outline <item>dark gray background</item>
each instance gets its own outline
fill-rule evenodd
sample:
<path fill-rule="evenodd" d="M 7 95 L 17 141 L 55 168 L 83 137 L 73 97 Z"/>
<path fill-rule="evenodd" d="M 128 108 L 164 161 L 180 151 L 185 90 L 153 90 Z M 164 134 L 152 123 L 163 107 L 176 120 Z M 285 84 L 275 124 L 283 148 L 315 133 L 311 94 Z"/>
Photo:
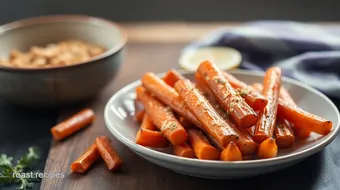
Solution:
<path fill-rule="evenodd" d="M 336 0 L 323 0 L 319 1 L 309 0 L 162 0 L 67 0 L 0 0 L 0 24 L 19 19 L 29 17 L 50 14 L 59 14 L 68 13 L 85 14 L 95 16 L 103 17 L 117 21 L 162 21 L 166 20 L 195 21 L 243 21 L 264 19 L 285 20 L 314 21 L 337 21 L 340 17 L 339 9 L 340 5 L 340 1 Z"/>

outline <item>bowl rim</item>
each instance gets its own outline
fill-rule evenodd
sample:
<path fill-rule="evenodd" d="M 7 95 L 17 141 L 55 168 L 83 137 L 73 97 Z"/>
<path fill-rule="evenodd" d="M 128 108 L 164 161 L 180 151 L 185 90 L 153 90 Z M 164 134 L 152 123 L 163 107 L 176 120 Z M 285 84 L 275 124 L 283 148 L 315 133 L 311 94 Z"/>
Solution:
<path fill-rule="evenodd" d="M 49 15 L 47 16 L 41 16 L 28 18 L 15 21 L 5 24 L 0 26 L 0 35 L 1 35 L 12 30 L 24 27 L 37 25 L 50 23 L 63 22 L 80 22 L 89 24 L 100 25 L 106 25 L 117 29 L 121 35 L 119 42 L 100 55 L 94 57 L 87 61 L 80 62 L 74 65 L 62 66 L 57 66 L 45 68 L 19 68 L 0 66 L 0 70 L 9 71 L 20 71 L 24 72 L 41 71 L 48 71 L 58 69 L 64 69 L 68 68 L 79 67 L 93 63 L 101 59 L 104 59 L 112 55 L 122 49 L 123 49 L 127 42 L 128 38 L 126 30 L 120 25 L 113 21 L 103 18 L 84 15 Z"/>
<path fill-rule="evenodd" d="M 180 157 L 170 154 L 165 153 L 146 147 L 139 145 L 125 137 L 120 135 L 113 129 L 114 124 L 109 121 L 109 110 L 113 102 L 117 96 L 130 90 L 134 86 L 141 84 L 140 80 L 135 81 L 125 86 L 119 90 L 110 98 L 105 107 L 104 112 L 104 118 L 106 126 L 113 135 L 119 141 L 131 149 L 146 156 L 159 160 L 180 164 L 192 166 L 210 167 L 217 168 L 240 168 L 259 167 L 266 166 L 275 165 L 283 163 L 290 162 L 310 156 L 320 151 L 333 141 L 340 131 L 340 116 L 338 108 L 335 105 L 328 97 L 319 91 L 299 81 L 286 77 L 282 77 L 283 81 L 299 86 L 315 93 L 326 100 L 331 106 L 336 111 L 337 123 L 333 123 L 333 127 L 331 132 L 325 138 L 322 142 L 313 146 L 297 152 L 285 155 L 278 157 L 266 159 L 235 161 L 204 160 L 193 159 Z M 264 77 L 264 72 L 245 70 L 234 69 L 229 71 L 232 74 L 239 74 L 257 76 Z M 181 74 L 192 74 L 192 71 L 185 71 Z M 166 73 L 162 73 L 158 75 L 161 76 Z"/>

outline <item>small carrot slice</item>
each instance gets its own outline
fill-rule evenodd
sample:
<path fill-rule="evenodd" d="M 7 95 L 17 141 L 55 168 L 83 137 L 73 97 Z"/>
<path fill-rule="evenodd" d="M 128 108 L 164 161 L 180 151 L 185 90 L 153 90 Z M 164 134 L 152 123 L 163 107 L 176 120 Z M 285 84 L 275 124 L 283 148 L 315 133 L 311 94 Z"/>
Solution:
<path fill-rule="evenodd" d="M 97 148 L 96 144 L 95 143 L 91 145 L 85 153 L 80 156 L 77 160 L 72 163 L 70 168 L 72 172 L 77 173 L 83 174 L 84 173 L 100 158 L 100 155 Z"/>
<path fill-rule="evenodd" d="M 279 96 L 279 92 L 281 85 L 281 69 L 278 67 L 270 67 L 266 72 L 264 79 L 264 85 L 263 94 L 268 100 L 268 102 L 263 111 L 260 115 L 259 121 L 256 124 L 256 126 L 254 136 L 254 140 L 260 143 L 269 138 L 271 138 L 274 132 L 276 121 L 278 101 Z"/>
<path fill-rule="evenodd" d="M 191 146 L 186 143 L 185 143 L 181 145 L 175 145 L 173 146 L 173 150 L 174 154 L 181 157 L 192 158 L 196 158 L 194 150 L 191 147 Z"/>
<path fill-rule="evenodd" d="M 163 78 L 163 79 L 169 86 L 174 87 L 175 83 L 179 80 L 185 79 L 182 75 L 175 70 L 174 69 L 170 69 L 165 75 Z"/>
<path fill-rule="evenodd" d="M 83 110 L 64 121 L 51 128 L 51 132 L 55 140 L 58 141 L 62 140 L 78 131 L 93 122 L 95 118 L 95 116 L 94 112 L 90 109 L 85 109 Z"/>
<path fill-rule="evenodd" d="M 143 146 L 155 148 L 160 148 L 165 147 L 168 145 L 168 141 L 167 140 L 160 131 L 155 131 L 158 129 L 157 128 L 152 122 L 147 114 L 145 114 L 140 128 L 136 136 L 136 143 Z"/>
<path fill-rule="evenodd" d="M 157 127 L 172 144 L 175 145 L 183 144 L 187 141 L 188 135 L 186 131 L 177 119 L 169 107 L 167 107 L 160 102 L 149 94 L 145 89 L 146 88 L 139 86 L 136 90 L 138 99 L 142 102 L 146 111 L 146 112 L 150 118 Z"/>
<path fill-rule="evenodd" d="M 198 159 L 209 160 L 216 160 L 219 158 L 220 154 L 220 152 L 210 144 L 208 140 L 203 134 L 203 133 L 198 130 L 194 129 L 190 129 L 188 130 L 189 138 L 189 142 L 191 145 L 194 151 L 196 156 Z"/>
<path fill-rule="evenodd" d="M 263 159 L 276 157 L 277 156 L 278 148 L 274 139 L 272 138 L 268 138 L 259 145 L 257 155 L 259 158 Z"/>
<path fill-rule="evenodd" d="M 137 122 L 141 123 L 143 120 L 145 114 L 145 110 L 140 110 L 142 111 L 138 111 L 135 115 L 134 118 Z"/>
<path fill-rule="evenodd" d="M 258 110 L 262 110 L 266 105 L 267 103 L 267 99 L 260 94 L 254 91 L 253 89 L 243 82 L 237 79 L 232 75 L 226 72 L 223 72 L 224 77 L 227 79 L 231 86 L 239 92 L 241 96 L 245 99 L 246 103 L 256 111 Z"/>
<path fill-rule="evenodd" d="M 230 142 L 226 148 L 221 152 L 220 159 L 224 161 L 241 161 L 242 159 L 242 154 L 239 149 L 234 142 Z"/>
<path fill-rule="evenodd" d="M 115 171 L 119 169 L 122 166 L 123 162 L 123 161 L 119 156 L 113 147 L 111 146 L 110 141 L 107 137 L 103 136 L 100 136 L 95 139 L 96 145 L 101 156 L 110 171 Z"/>
<path fill-rule="evenodd" d="M 238 136 L 233 128 L 231 128 L 229 124 L 225 121 L 223 119 L 214 109 L 209 103 L 192 84 L 188 79 L 178 81 L 175 85 L 175 89 L 179 94 L 186 104 L 194 114 L 200 122 L 206 131 L 211 135 L 224 147 L 231 141 L 238 139 Z"/>
<path fill-rule="evenodd" d="M 244 128 L 248 128 L 254 125 L 257 121 L 257 115 L 254 111 L 244 100 L 232 87 L 215 64 L 214 64 L 209 61 L 205 61 L 200 64 L 197 71 L 212 91 L 214 93 L 215 97 L 220 104 L 229 114 L 232 119 L 239 127 Z"/>

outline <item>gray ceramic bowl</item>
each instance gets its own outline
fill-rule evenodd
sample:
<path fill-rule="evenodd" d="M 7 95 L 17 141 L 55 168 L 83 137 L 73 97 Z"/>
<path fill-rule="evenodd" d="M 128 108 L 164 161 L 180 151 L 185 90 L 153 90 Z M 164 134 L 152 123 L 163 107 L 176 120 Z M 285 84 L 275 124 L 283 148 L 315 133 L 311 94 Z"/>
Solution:
<path fill-rule="evenodd" d="M 91 98 L 103 88 L 115 75 L 121 64 L 123 56 L 123 49 L 127 40 L 126 33 L 116 24 L 110 21 L 102 19 L 84 16 L 46 16 L 22 20 L 0 26 L 0 57 L 7 57 L 12 49 L 18 49 L 22 51 L 27 51 L 31 46 L 44 45 L 70 39 L 77 39 L 104 46 L 108 51 L 84 63 L 70 66 L 38 69 L 29 69 L 0 67 L 0 98 L 16 104 L 33 107 L 43 107 L 61 105 L 79 102 Z"/>

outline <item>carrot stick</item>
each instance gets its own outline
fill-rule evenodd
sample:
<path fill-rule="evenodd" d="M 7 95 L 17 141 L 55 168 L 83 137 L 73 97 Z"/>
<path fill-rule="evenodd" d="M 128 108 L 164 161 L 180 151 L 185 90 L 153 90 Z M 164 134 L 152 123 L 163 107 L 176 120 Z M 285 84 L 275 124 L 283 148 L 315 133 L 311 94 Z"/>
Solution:
<path fill-rule="evenodd" d="M 208 61 L 206 61 L 201 63 L 197 71 L 212 91 L 214 93 L 215 97 L 220 104 L 227 112 L 235 123 L 242 128 L 248 128 L 252 126 L 256 123 L 257 119 L 257 115 L 254 111 L 230 85 L 216 65 Z"/>
<path fill-rule="evenodd" d="M 186 104 L 194 114 L 200 122 L 205 131 L 214 137 L 217 141 L 219 143 L 224 147 L 231 141 L 238 139 L 238 136 L 234 129 L 230 127 L 230 125 L 225 121 L 223 119 L 214 109 L 209 103 L 192 84 L 188 79 L 178 81 L 175 85 L 175 89 L 179 94 Z"/>
<path fill-rule="evenodd" d="M 93 122 L 95 118 L 95 116 L 94 112 L 90 109 L 85 109 L 74 115 L 68 119 L 58 124 L 52 128 L 51 127 L 51 132 L 55 140 L 59 141 L 64 139 L 64 138 L 68 137 Z"/>
<path fill-rule="evenodd" d="M 177 119 L 169 107 L 167 107 L 160 102 L 149 94 L 144 88 L 140 86 L 136 90 L 138 99 L 142 102 L 146 111 L 146 112 L 150 118 L 157 127 L 164 135 L 173 145 L 177 145 L 185 143 L 187 140 L 188 135 L 186 131 Z"/>
<path fill-rule="evenodd" d="M 140 110 L 142 111 L 137 112 L 134 117 L 135 120 L 140 123 L 142 122 L 145 114 L 145 110 Z"/>
<path fill-rule="evenodd" d="M 185 129 L 192 128 L 193 126 L 193 124 L 182 116 L 180 116 L 179 115 L 178 120 L 182 125 Z"/>
<path fill-rule="evenodd" d="M 261 94 L 262 94 L 263 89 L 263 85 L 260 83 L 253 83 L 251 86 L 255 91 Z"/>
<path fill-rule="evenodd" d="M 155 148 L 160 148 L 165 147 L 168 145 L 168 141 L 167 140 L 160 131 L 155 131 L 158 129 L 157 128 L 152 122 L 148 116 L 149 115 L 145 114 L 140 128 L 136 136 L 136 143 L 140 145 Z"/>
<path fill-rule="evenodd" d="M 188 130 L 189 138 L 189 142 L 191 145 L 194 151 L 196 156 L 198 159 L 211 160 L 216 160 L 219 158 L 220 154 L 220 152 L 210 144 L 207 138 L 199 131 L 195 129 L 190 129 Z"/>
<path fill-rule="evenodd" d="M 97 148 L 96 143 L 92 144 L 86 152 L 80 156 L 77 160 L 72 163 L 70 168 L 72 172 L 77 173 L 83 174 L 84 173 L 100 158 L 100 155 Z"/>
<path fill-rule="evenodd" d="M 230 142 L 228 146 L 221 152 L 220 159 L 224 161 L 241 161 L 242 159 L 242 155 L 238 147 L 234 142 Z"/>
<path fill-rule="evenodd" d="M 240 81 L 230 74 L 225 72 L 223 72 L 224 77 L 225 77 L 233 88 L 236 89 L 245 100 L 247 104 L 255 110 L 261 110 L 265 107 L 267 103 L 267 99 L 260 94 L 255 92 L 253 89 L 246 84 L 241 81 Z"/>
<path fill-rule="evenodd" d="M 191 147 L 191 146 L 186 143 L 185 144 L 179 145 L 174 145 L 173 148 L 174 154 L 181 157 L 192 158 L 196 158 L 194 150 Z"/>
<path fill-rule="evenodd" d="M 163 79 L 165 82 L 167 84 L 172 87 L 174 87 L 175 83 L 179 80 L 185 79 L 182 75 L 175 70 L 174 69 L 170 69 L 165 75 L 163 78 Z"/>
<path fill-rule="evenodd" d="M 278 148 L 274 139 L 272 138 L 268 138 L 259 145 L 258 150 L 257 156 L 262 159 L 269 158 L 271 158 L 276 157 L 278 150 Z"/>
<path fill-rule="evenodd" d="M 122 159 L 119 156 L 113 147 L 111 146 L 110 141 L 107 137 L 103 136 L 100 136 L 95 139 L 96 145 L 101 156 L 110 171 L 114 171 L 119 169 L 123 163 Z"/>
<path fill-rule="evenodd" d="M 236 140 L 236 144 L 244 155 L 252 154 L 252 153 L 256 151 L 257 145 L 253 140 L 251 136 L 245 131 L 243 130 L 237 129 L 236 124 L 232 121 L 230 120 L 228 115 L 219 105 L 214 98 L 212 92 L 202 79 L 202 78 L 198 72 L 196 72 L 195 75 L 196 85 L 206 96 L 212 106 L 223 119 L 236 131 L 239 138 L 240 139 Z"/>
<path fill-rule="evenodd" d="M 287 119 L 297 130 L 300 125 L 300 128 L 304 128 L 310 131 L 323 135 L 327 134 L 331 131 L 332 127 L 332 122 L 330 121 L 310 113 L 300 108 L 293 106 L 290 105 L 286 103 L 282 100 L 280 99 L 278 103 L 278 116 L 282 118 L 283 119 Z M 224 72 L 224 75 L 229 81 L 231 85 L 235 88 L 243 89 L 241 88 L 246 86 L 243 86 L 240 84 L 245 84 L 234 77 L 232 76 L 233 78 L 235 80 L 231 80 L 227 77 L 232 75 L 230 75 Z M 249 98 L 249 96 L 254 96 L 251 98 L 255 98 L 255 96 L 259 95 L 256 91 L 250 88 L 249 87 L 250 93 L 244 98 Z"/>

